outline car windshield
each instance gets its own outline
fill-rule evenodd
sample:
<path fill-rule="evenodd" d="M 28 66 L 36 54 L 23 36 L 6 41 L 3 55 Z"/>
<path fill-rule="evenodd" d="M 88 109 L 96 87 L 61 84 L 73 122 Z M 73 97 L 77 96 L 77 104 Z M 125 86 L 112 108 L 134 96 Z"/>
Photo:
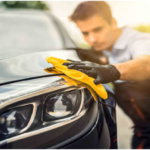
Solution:
<path fill-rule="evenodd" d="M 23 13 L 15 14 L 17 13 L 1 13 L 0 16 L 0 60 L 3 59 L 20 55 L 32 53 L 37 52 L 47 51 L 64 48 L 63 47 L 63 41 L 60 34 L 55 25 L 52 19 L 47 16 L 43 14 L 37 14 L 31 15 Z"/>

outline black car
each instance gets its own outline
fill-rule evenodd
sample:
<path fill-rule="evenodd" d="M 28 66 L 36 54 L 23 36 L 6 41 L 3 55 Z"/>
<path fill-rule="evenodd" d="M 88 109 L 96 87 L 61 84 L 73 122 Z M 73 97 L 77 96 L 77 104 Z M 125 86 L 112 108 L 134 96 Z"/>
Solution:
<path fill-rule="evenodd" d="M 80 60 L 75 50 L 77 46 L 70 37 L 60 21 L 53 15 L 47 12 L 33 11 L 10 10 L 8 11 L 1 11 L 0 16 L 0 148 L 11 148 L 15 149 L 19 148 L 23 149 L 30 148 L 91 148 L 117 148 L 116 116 L 115 111 L 115 102 L 113 90 L 106 84 L 104 86 L 108 93 L 108 99 L 104 100 L 99 97 L 96 102 L 86 87 L 68 86 L 62 76 L 66 76 L 61 74 L 50 74 L 44 71 L 45 68 L 52 67 L 52 64 L 47 64 L 45 57 L 50 56 L 66 59 Z"/>

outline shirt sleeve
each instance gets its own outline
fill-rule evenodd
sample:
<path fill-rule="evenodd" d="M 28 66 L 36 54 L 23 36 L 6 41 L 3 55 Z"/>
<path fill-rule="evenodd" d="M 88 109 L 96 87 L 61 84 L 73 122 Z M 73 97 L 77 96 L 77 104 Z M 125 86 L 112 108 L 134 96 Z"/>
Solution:
<path fill-rule="evenodd" d="M 150 55 L 150 35 L 148 35 L 143 37 L 142 37 L 132 42 L 130 48 L 129 48 L 131 55 L 132 58 L 135 58 L 140 55 Z"/>

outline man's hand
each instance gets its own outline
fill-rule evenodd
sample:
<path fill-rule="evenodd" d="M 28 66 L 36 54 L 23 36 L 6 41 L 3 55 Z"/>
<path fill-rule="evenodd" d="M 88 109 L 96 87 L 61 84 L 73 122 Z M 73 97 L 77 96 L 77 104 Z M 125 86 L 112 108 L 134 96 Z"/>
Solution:
<path fill-rule="evenodd" d="M 106 56 L 105 57 L 102 53 L 98 53 L 98 54 L 95 52 L 91 50 L 88 50 L 76 49 L 77 53 L 79 57 L 82 61 L 88 61 L 96 63 L 101 64 L 101 65 L 108 64 L 108 60 Z"/>
<path fill-rule="evenodd" d="M 94 83 L 97 84 L 104 83 L 108 83 L 116 80 L 120 78 L 120 72 L 114 67 L 116 66 L 110 65 L 99 65 L 94 63 L 81 61 L 82 62 L 78 61 L 79 62 L 75 61 L 70 62 L 72 63 L 64 63 L 63 65 L 67 66 L 69 70 L 70 69 L 74 69 L 82 72 L 91 77 L 95 78 Z"/>

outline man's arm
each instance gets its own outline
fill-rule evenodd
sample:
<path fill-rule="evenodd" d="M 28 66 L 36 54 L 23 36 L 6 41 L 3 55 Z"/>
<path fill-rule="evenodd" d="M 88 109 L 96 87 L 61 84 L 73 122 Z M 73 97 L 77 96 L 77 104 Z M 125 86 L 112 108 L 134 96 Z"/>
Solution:
<path fill-rule="evenodd" d="M 138 56 L 134 59 L 123 63 L 115 64 L 114 65 L 120 73 L 121 74 L 120 79 L 120 80 L 133 81 L 140 81 L 145 80 L 150 78 L 150 55 L 140 55 Z"/>
<path fill-rule="evenodd" d="M 134 59 L 123 63 L 112 65 L 99 65 L 94 63 L 86 62 L 78 62 L 64 63 L 63 65 L 67 66 L 70 69 L 74 69 L 82 72 L 86 74 L 91 77 L 95 78 L 94 83 L 96 84 L 103 83 L 107 83 L 112 82 L 116 80 L 120 80 L 133 81 L 140 81 L 145 80 L 150 78 L 150 55 L 139 55 Z"/>

